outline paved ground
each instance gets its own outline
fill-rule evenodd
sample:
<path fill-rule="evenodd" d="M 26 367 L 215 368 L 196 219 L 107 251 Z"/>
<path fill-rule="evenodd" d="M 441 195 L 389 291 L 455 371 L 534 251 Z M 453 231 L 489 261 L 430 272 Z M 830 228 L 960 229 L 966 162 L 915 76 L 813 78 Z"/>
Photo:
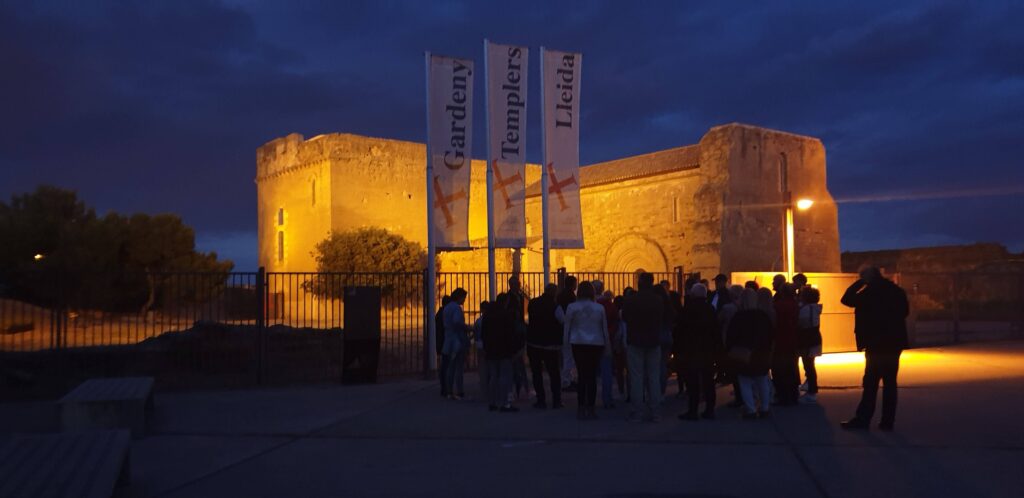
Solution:
<path fill-rule="evenodd" d="M 540 411 L 527 407 L 517 414 L 488 413 L 482 403 L 441 401 L 432 382 L 399 381 L 370 386 L 304 388 L 159 394 L 156 400 L 155 431 L 132 445 L 132 495 L 177 497 L 266 496 L 661 496 L 831 496 L 1023 496 L 1024 484 L 1024 341 L 907 352 L 901 373 L 900 409 L 896 433 L 844 432 L 837 427 L 855 408 L 863 359 L 855 355 L 829 355 L 819 369 L 825 389 L 818 405 L 779 409 L 772 421 L 740 421 L 736 411 L 720 406 L 718 420 L 682 423 L 673 417 L 681 409 L 676 399 L 667 404 L 662 423 L 631 424 L 624 421 L 625 408 L 600 411 L 601 421 L 576 422 L 573 396 L 567 397 L 569 409 Z M 0 443 L 14 430 L 42 429 L 52 418 L 44 404 L 0 404 Z M 728 401 L 729 389 L 721 388 L 720 402 Z"/>

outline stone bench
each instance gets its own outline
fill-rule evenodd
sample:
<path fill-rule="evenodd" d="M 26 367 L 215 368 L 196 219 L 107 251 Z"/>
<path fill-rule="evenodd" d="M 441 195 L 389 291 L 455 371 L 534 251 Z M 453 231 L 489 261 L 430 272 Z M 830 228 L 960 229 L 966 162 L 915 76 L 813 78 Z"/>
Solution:
<path fill-rule="evenodd" d="M 83 383 L 59 400 L 62 429 L 66 431 L 89 429 L 130 429 L 133 437 L 140 437 L 145 434 L 147 413 L 153 411 L 153 377 L 125 377 L 123 378 L 111 378 L 91 379 Z"/>
<path fill-rule="evenodd" d="M 130 436 L 127 430 L 111 430 L 38 435 L 17 435 L 0 450 L 0 497 L 111 497 L 118 489 L 128 485 L 130 477 L 129 458 Z"/>

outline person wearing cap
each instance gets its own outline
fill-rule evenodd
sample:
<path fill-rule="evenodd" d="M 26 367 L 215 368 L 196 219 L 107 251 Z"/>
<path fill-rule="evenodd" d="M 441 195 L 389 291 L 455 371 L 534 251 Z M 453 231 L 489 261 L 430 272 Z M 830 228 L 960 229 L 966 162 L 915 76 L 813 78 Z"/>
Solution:
<path fill-rule="evenodd" d="M 728 279 L 724 274 L 717 274 L 714 279 L 714 284 L 715 290 L 709 295 L 707 299 L 709 303 L 716 311 L 720 311 L 725 304 L 731 302 L 731 297 L 729 292 Z"/>

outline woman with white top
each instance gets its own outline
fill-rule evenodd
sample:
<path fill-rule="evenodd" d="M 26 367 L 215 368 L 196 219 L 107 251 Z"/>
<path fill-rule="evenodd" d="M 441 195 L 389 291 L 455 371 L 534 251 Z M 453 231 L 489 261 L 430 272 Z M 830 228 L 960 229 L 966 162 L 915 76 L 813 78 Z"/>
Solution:
<path fill-rule="evenodd" d="M 569 304 L 565 312 L 564 327 L 564 344 L 570 344 L 577 370 L 579 387 L 578 392 L 578 419 L 597 419 L 596 411 L 597 375 L 602 355 L 610 356 L 611 350 L 605 310 L 603 306 L 595 302 L 595 290 L 591 282 L 584 282 L 579 285 L 575 302 Z"/>

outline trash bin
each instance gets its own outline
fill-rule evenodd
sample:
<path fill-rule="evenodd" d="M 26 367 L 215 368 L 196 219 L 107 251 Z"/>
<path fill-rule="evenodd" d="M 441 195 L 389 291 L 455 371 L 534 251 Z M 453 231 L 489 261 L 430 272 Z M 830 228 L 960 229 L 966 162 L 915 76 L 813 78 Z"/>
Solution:
<path fill-rule="evenodd" d="M 380 353 L 381 325 L 381 287 L 346 287 L 344 294 L 344 313 L 342 338 L 343 344 L 342 382 L 347 384 L 356 383 L 376 383 Z"/>

